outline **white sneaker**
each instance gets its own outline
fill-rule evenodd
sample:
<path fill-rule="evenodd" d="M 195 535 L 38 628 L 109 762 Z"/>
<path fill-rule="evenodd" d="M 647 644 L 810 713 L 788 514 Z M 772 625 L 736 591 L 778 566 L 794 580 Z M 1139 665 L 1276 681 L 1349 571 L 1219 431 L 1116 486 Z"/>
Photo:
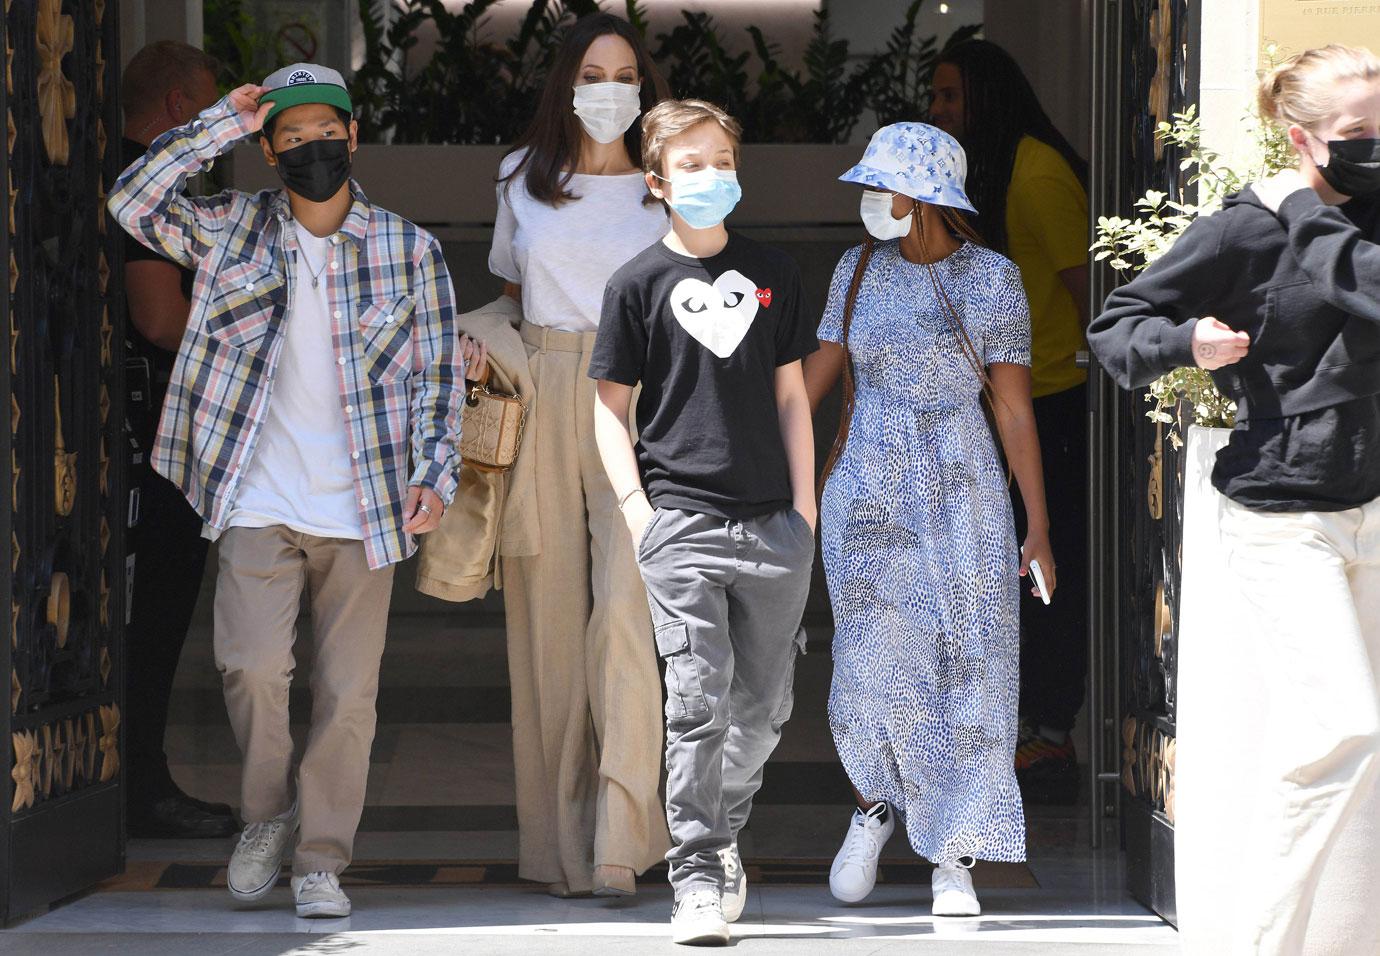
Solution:
<path fill-rule="evenodd" d="M 829 883 L 832 895 L 841 902 L 850 903 L 860 902 L 870 894 L 875 885 L 880 854 L 895 829 L 894 814 L 887 803 L 879 802 L 865 813 L 860 808 L 854 811 L 845 839 L 832 864 Z"/>
<path fill-rule="evenodd" d="M 968 868 L 957 862 L 936 864 L 932 877 L 932 915 L 940 917 L 980 916 L 981 909 Z"/>
<path fill-rule="evenodd" d="M 729 923 L 737 922 L 744 911 L 747 897 L 747 879 L 742 864 L 738 846 L 736 842 L 727 849 L 718 852 L 724 871 L 724 888 L 721 903 L 724 919 Z"/>
<path fill-rule="evenodd" d="M 337 918 L 348 917 L 351 913 L 351 901 L 341 888 L 337 875 L 327 871 L 318 871 L 302 876 L 295 876 L 290 880 L 295 899 L 296 913 L 299 918 Z"/>
<path fill-rule="evenodd" d="M 227 887 L 234 900 L 245 903 L 255 902 L 265 897 L 275 886 L 280 874 L 283 859 L 298 825 L 297 808 L 295 803 L 287 812 L 267 821 L 246 825 L 229 863 L 227 874 Z"/>
<path fill-rule="evenodd" d="M 672 918 L 672 938 L 674 943 L 693 945 L 726 945 L 730 938 L 729 926 L 724 917 L 720 893 L 712 888 L 703 888 L 690 891 L 675 903 Z"/>

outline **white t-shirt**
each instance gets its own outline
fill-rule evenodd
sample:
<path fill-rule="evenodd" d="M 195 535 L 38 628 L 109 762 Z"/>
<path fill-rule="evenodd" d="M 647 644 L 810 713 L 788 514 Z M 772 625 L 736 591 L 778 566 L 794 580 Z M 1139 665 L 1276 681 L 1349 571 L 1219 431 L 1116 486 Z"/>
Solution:
<path fill-rule="evenodd" d="M 523 318 L 531 324 L 569 331 L 595 331 L 598 325 L 605 285 L 613 273 L 631 258 L 665 236 L 670 225 L 661 203 L 643 205 L 647 190 L 641 172 L 619 175 L 574 174 L 567 187 L 578 199 L 554 207 L 532 199 L 525 187 L 526 170 L 515 179 L 497 184 L 498 207 L 489 263 L 491 273 L 522 286 Z M 500 176 L 506 176 L 518 163 L 522 153 L 514 153 L 501 162 Z"/>
<path fill-rule="evenodd" d="M 279 525 L 313 536 L 363 540 L 363 535 L 348 446 L 347 426 L 340 396 L 325 271 L 335 247 L 294 222 L 299 249 L 292 298 L 285 320 L 284 337 L 268 405 L 257 441 L 225 526 L 258 528 Z M 312 275 L 321 275 L 317 288 L 312 287 Z"/>

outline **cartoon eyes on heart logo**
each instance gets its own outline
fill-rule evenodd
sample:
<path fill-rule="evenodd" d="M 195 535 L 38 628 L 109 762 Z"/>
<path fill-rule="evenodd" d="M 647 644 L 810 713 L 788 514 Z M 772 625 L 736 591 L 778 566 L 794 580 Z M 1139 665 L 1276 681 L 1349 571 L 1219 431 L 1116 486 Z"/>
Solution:
<path fill-rule="evenodd" d="M 763 300 L 761 292 L 766 291 L 769 300 L 771 291 L 758 289 L 754 282 L 735 270 L 729 270 L 718 277 L 712 285 L 698 278 L 684 277 L 672 290 L 670 303 L 674 317 L 689 335 L 720 358 L 726 358 L 732 354 L 745 336 Z"/>
<path fill-rule="evenodd" d="M 772 290 L 769 288 L 757 288 L 755 294 L 757 299 L 763 308 L 768 308 L 772 300 Z"/>

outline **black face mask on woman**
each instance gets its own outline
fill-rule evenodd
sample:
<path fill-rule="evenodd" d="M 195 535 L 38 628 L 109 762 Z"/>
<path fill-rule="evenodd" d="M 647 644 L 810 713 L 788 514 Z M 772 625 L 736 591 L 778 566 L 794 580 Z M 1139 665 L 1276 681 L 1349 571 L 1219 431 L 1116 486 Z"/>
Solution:
<path fill-rule="evenodd" d="M 1380 139 L 1331 140 L 1327 142 L 1329 157 L 1327 166 L 1318 166 L 1318 171 L 1326 183 L 1341 194 L 1351 197 L 1370 197 L 1380 194 Z"/>
<path fill-rule="evenodd" d="M 351 160 L 348 141 L 344 139 L 319 139 L 310 141 L 276 154 L 279 175 L 289 190 L 312 202 L 324 202 L 332 198 L 350 176 Z"/>

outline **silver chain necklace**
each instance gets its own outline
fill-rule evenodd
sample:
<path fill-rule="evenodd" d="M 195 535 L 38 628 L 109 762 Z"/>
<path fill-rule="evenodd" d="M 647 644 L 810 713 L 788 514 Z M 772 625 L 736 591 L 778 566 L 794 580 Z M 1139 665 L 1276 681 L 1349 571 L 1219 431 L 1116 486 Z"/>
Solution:
<path fill-rule="evenodd" d="M 319 279 L 326 269 L 329 252 L 326 258 L 323 258 L 320 269 L 313 270 L 309 256 L 307 255 L 305 247 L 299 244 L 299 249 L 303 260 L 311 277 L 311 285 L 313 289 L 317 288 L 319 284 Z"/>

